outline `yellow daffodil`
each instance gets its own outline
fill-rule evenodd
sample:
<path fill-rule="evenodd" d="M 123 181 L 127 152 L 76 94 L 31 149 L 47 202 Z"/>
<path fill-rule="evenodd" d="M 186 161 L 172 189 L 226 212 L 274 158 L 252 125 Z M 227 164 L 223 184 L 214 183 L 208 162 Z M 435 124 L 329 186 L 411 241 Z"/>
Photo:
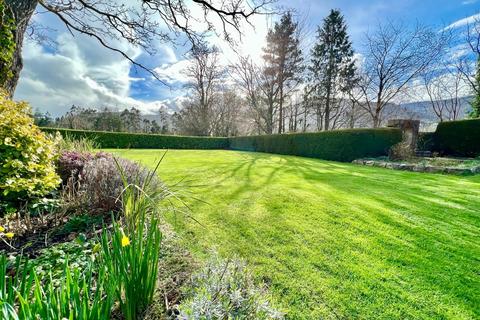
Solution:
<path fill-rule="evenodd" d="M 99 252 L 101 248 L 100 244 L 98 242 L 93 248 L 93 252 L 94 254 Z"/>
<path fill-rule="evenodd" d="M 126 246 L 130 245 L 130 241 L 128 237 L 125 235 L 124 234 L 121 240 L 121 243 L 122 247 L 126 247 Z"/>
<path fill-rule="evenodd" d="M 14 233 L 10 232 L 6 233 L 5 232 L 5 236 L 9 239 L 12 239 L 14 237 Z"/>
<path fill-rule="evenodd" d="M 2 226 L 0 226 L 0 233 L 3 233 L 5 230 L 6 229 Z"/>

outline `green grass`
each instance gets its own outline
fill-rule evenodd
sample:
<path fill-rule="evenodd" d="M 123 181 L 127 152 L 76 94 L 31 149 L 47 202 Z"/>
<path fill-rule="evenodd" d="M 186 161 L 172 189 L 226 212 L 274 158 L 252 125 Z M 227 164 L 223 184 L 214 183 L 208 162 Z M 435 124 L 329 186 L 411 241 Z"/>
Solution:
<path fill-rule="evenodd" d="M 278 303 L 291 319 L 480 319 L 480 176 L 462 177 L 405 172 L 288 156 L 228 151 L 184 151 L 169 151 L 159 170 L 160 175 L 169 185 L 185 178 L 183 183 L 191 186 L 190 191 L 205 202 L 190 200 L 193 215 L 202 225 L 191 220 L 178 217 L 172 219 L 192 251 L 200 253 L 214 247 L 223 255 L 236 254 L 247 260 L 258 278 L 266 282 Z M 117 151 L 121 155 L 153 166 L 161 154 L 160 150 Z"/>

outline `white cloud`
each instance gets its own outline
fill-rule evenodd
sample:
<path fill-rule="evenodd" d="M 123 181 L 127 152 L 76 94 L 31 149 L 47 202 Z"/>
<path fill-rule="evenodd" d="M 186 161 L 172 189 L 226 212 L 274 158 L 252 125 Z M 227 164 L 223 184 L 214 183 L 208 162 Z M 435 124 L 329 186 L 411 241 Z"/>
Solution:
<path fill-rule="evenodd" d="M 479 1 L 477 0 L 464 0 L 462 3 L 462 5 L 468 5 L 473 4 Z"/>
<path fill-rule="evenodd" d="M 480 18 L 480 13 L 479 13 L 456 21 L 444 28 L 444 30 L 455 29 L 463 27 L 475 22 L 479 20 Z"/>
<path fill-rule="evenodd" d="M 254 16 L 251 21 L 255 28 L 245 22 L 242 26 L 242 35 L 235 30 L 231 30 L 232 40 L 237 44 L 233 46 L 228 43 L 215 35 L 213 35 L 207 38 L 210 45 L 218 47 L 221 52 L 219 59 L 220 65 L 227 66 L 238 61 L 239 54 L 243 56 L 247 55 L 251 56 L 254 61 L 261 61 L 262 50 L 265 45 L 265 38 L 268 31 L 269 22 L 265 16 Z M 174 86 L 179 94 L 184 95 L 186 91 L 181 89 L 181 86 L 187 83 L 189 79 L 185 73 L 185 70 L 192 61 L 187 58 L 179 60 L 176 59 L 170 63 L 166 63 L 154 69 L 155 72 L 161 80 L 170 85 Z M 213 20 L 214 27 L 220 31 L 222 27 L 221 21 Z"/>
<path fill-rule="evenodd" d="M 168 63 L 154 69 L 154 71 L 159 77 L 163 81 L 170 85 L 178 85 L 185 84 L 189 80 L 184 71 L 190 62 L 188 59 L 184 59 L 173 63 Z"/>
<path fill-rule="evenodd" d="M 460 44 L 448 49 L 447 52 L 449 60 L 453 62 L 457 61 L 460 59 L 465 57 L 471 53 L 471 50 L 468 44 Z"/>
<path fill-rule="evenodd" d="M 16 99 L 29 101 L 34 108 L 49 112 L 53 115 L 64 114 L 73 104 L 88 107 L 102 107 L 106 106 L 120 108 L 135 106 L 145 113 L 153 112 L 163 105 L 163 101 L 144 102 L 130 97 L 130 86 L 133 81 L 140 81 L 129 76 L 131 64 L 117 54 L 98 45 L 90 38 L 83 36 L 78 36 L 74 38 L 67 34 L 60 34 L 57 39 L 59 46 L 55 52 L 49 52 L 37 44 L 27 41 L 23 47 L 24 66 L 15 95 Z M 132 57 L 140 56 L 141 51 L 122 43 L 116 43 L 120 48 L 127 51 Z M 175 53 L 166 48 L 164 52 L 169 53 L 167 61 L 176 61 Z"/>

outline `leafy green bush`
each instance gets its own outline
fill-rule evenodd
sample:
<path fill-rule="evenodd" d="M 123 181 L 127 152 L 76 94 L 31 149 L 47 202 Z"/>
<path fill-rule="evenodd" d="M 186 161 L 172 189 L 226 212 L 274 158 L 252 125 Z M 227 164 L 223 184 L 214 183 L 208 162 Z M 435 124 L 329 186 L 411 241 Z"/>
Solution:
<path fill-rule="evenodd" d="M 30 115 L 30 106 L 24 102 L 15 102 L 8 99 L 5 93 L 0 93 L 0 193 L 0 200 L 12 201 L 27 200 L 32 197 L 38 197 L 43 196 L 55 189 L 61 181 L 55 171 L 54 162 L 57 157 L 56 141 L 48 137 L 33 124 L 33 119 Z"/>
<path fill-rule="evenodd" d="M 186 298 L 180 304 L 178 308 L 180 312 L 178 319 L 277 319 L 284 319 L 283 314 L 274 309 L 266 295 L 264 288 L 255 284 L 252 276 L 248 271 L 244 263 L 238 260 L 223 260 L 219 258 L 217 254 L 213 255 L 204 268 L 197 272 L 191 279 L 191 286 L 187 287 Z"/>
<path fill-rule="evenodd" d="M 450 155 L 459 156 L 474 157 L 480 155 L 480 119 L 469 119 L 471 120 L 466 120 L 443 122 L 439 124 L 435 133 L 435 137 L 436 141 L 435 150 L 443 154 Z"/>
<path fill-rule="evenodd" d="M 391 146 L 401 141 L 402 137 L 401 130 L 388 128 L 386 129 L 361 129 L 341 130 L 313 133 L 304 133 L 273 135 L 238 137 L 230 138 L 230 149 L 249 151 L 262 152 L 318 158 L 326 160 L 341 161 L 349 162 L 359 158 L 370 157 L 374 157 L 386 155 Z"/>
<path fill-rule="evenodd" d="M 200 137 L 178 136 L 151 134 L 125 133 L 75 130 L 50 128 L 41 128 L 45 132 L 52 133 L 59 132 L 63 137 L 68 136 L 72 139 L 82 139 L 86 138 L 95 142 L 100 148 L 129 148 L 152 149 L 228 149 L 228 138 L 216 137 Z"/>

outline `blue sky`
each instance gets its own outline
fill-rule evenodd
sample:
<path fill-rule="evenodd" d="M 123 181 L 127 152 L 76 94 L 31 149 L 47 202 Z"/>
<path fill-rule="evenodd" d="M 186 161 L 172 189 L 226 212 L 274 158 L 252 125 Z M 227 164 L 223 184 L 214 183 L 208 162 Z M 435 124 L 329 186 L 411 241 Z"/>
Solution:
<path fill-rule="evenodd" d="M 120 42 L 116 44 L 127 50 L 141 62 L 157 69 L 172 86 L 168 87 L 154 80 L 145 72 L 137 71 L 118 55 L 103 48 L 92 39 L 82 36 L 71 37 L 56 18 L 48 14 L 42 14 L 35 17 L 41 23 L 52 27 L 51 37 L 57 40 L 58 46 L 53 49 L 27 40 L 24 49 L 25 62 L 15 98 L 28 100 L 34 108 L 56 115 L 66 112 L 72 104 L 93 107 L 107 106 L 120 108 L 135 106 L 150 114 L 162 106 L 177 109 L 185 93 L 183 85 L 186 80 L 181 71 L 188 62 L 183 55 L 187 48 L 181 47 L 175 48 L 168 44 L 155 44 L 159 50 L 157 55 L 152 57 L 137 49 Z M 467 18 L 480 13 L 480 0 L 392 0 L 388 1 L 380 0 L 280 0 L 279 5 L 295 9 L 299 16 L 306 19 L 308 28 L 314 30 L 332 8 L 340 9 L 345 16 L 355 50 L 361 53 L 364 34 L 377 25 L 389 21 L 401 21 L 408 26 L 417 23 L 434 26 L 439 29 L 456 22 L 461 31 Z M 264 17 L 254 18 L 255 30 L 247 28 L 239 52 L 259 57 L 266 32 L 272 20 L 266 21 Z M 224 63 L 232 62 L 235 58 L 230 48 L 214 36 L 210 40 L 225 51 Z"/>

